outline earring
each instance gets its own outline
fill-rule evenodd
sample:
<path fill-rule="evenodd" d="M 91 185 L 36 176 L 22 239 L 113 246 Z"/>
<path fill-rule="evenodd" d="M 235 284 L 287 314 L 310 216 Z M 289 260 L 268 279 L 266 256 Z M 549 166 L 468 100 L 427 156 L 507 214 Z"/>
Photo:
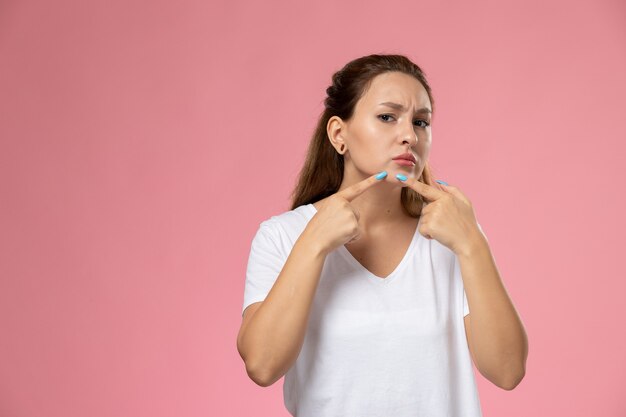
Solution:
<path fill-rule="evenodd" d="M 344 148 L 345 144 L 341 144 L 340 150 L 338 152 L 343 155 L 344 151 Z"/>

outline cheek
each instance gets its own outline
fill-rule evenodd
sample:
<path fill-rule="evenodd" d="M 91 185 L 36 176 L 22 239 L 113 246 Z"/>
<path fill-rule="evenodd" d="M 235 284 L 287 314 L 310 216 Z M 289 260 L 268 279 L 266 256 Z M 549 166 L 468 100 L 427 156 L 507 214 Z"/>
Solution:
<path fill-rule="evenodd" d="M 377 172 L 385 168 L 385 164 L 388 163 L 391 157 L 390 152 L 391 147 L 389 146 L 385 147 L 383 141 L 377 141 L 373 138 L 369 136 L 362 136 L 361 138 L 353 137 L 350 157 L 353 163 L 359 168 L 367 172 Z"/>
<path fill-rule="evenodd" d="M 390 149 L 385 147 L 385 143 L 380 133 L 373 132 L 372 129 L 362 128 L 357 132 L 353 132 L 352 136 L 351 145 L 352 152 L 354 157 L 365 163 L 370 162 L 375 163 L 385 158 Z"/>
<path fill-rule="evenodd" d="M 389 153 L 389 148 L 384 148 L 378 143 L 372 143 L 371 141 L 362 144 L 359 148 L 357 157 L 359 162 L 363 164 L 375 167 L 385 162 Z"/>
<path fill-rule="evenodd" d="M 430 136 L 425 137 L 422 141 L 421 139 L 421 144 L 419 145 L 418 150 L 421 154 L 427 155 L 429 154 L 432 147 L 432 142 Z"/>

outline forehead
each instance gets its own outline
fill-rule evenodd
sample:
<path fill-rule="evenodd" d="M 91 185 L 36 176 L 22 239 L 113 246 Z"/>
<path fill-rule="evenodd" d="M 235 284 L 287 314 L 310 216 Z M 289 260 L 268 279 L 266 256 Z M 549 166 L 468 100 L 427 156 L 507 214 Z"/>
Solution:
<path fill-rule="evenodd" d="M 408 106 L 414 110 L 418 108 L 426 107 L 431 108 L 430 101 L 427 91 L 419 81 L 414 77 L 408 74 L 394 71 L 380 74 L 373 79 L 368 89 L 359 101 L 364 105 L 368 107 L 378 106 L 381 102 L 393 102 Z"/>

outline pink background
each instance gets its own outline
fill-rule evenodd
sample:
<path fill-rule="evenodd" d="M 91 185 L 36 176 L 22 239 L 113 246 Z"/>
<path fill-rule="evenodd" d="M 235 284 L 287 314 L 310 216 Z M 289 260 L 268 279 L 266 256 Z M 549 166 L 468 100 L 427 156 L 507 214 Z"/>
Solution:
<path fill-rule="evenodd" d="M 154 1 L 4 1 L 0 5 L 0 416 L 287 416 L 282 399 L 282 380 L 265 389 L 250 381 L 236 349 L 249 245 L 260 221 L 285 210 L 332 73 L 353 58 L 372 53 L 404 53 L 425 69 L 436 99 L 431 162 L 441 178 L 462 189 L 471 199 L 490 244 L 503 279 L 529 333 L 530 349 L 525 380 L 513 391 L 499 390 L 476 371 L 484 416 L 626 416 L 623 382 L 626 375 L 624 240 L 626 121 L 626 6 L 622 0 L 482 2 L 319 2 L 301 5 L 296 2 Z"/>

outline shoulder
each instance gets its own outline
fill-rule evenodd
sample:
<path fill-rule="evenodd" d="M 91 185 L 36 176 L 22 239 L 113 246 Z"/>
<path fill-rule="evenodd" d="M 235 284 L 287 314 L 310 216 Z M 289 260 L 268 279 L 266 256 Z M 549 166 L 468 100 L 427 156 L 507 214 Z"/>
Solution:
<path fill-rule="evenodd" d="M 307 224 L 309 220 L 313 217 L 315 209 L 307 205 L 303 205 L 291 210 L 282 212 L 274 215 L 261 222 L 260 226 L 263 226 L 271 228 L 281 228 L 285 230 L 289 230 L 300 227 Z"/>
<path fill-rule="evenodd" d="M 271 216 L 260 223 L 257 233 L 267 234 L 274 240 L 290 245 L 295 242 L 305 228 L 309 221 L 315 215 L 315 209 L 309 205 L 303 205 L 291 210 L 282 212 Z"/>

